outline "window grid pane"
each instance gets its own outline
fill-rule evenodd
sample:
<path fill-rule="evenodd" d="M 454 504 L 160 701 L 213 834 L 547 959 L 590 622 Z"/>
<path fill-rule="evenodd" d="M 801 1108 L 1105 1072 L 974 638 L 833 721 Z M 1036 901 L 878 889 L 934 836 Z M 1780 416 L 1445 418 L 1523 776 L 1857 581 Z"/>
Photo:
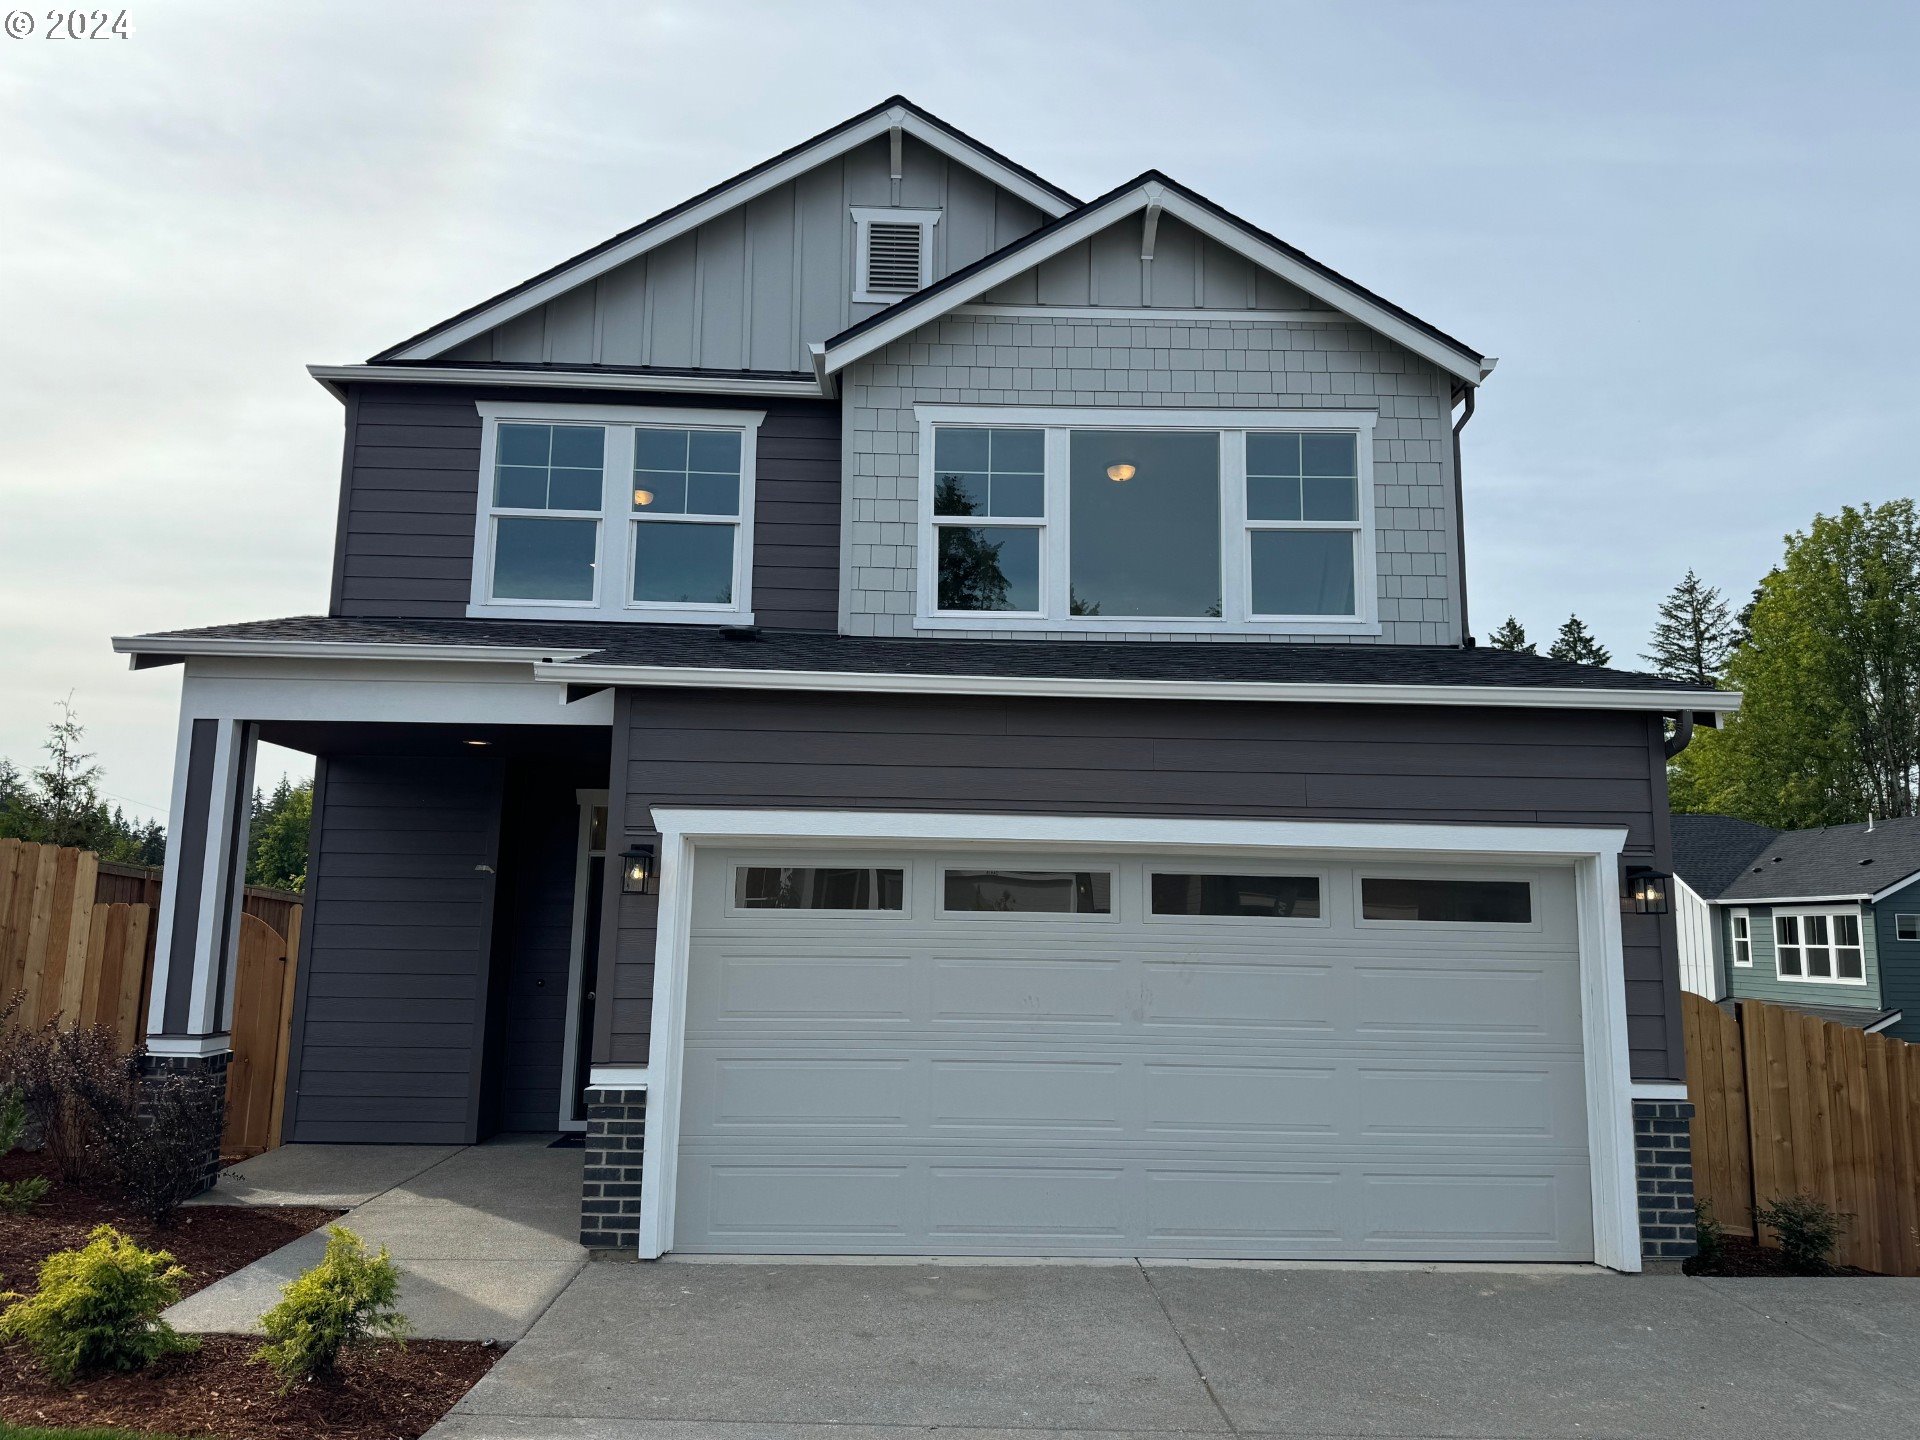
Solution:
<path fill-rule="evenodd" d="M 632 510 L 639 519 L 670 515 L 737 517 L 740 512 L 741 433 L 736 430 L 709 430 L 636 427 L 634 431 L 634 462 L 632 482 Z"/>
<path fill-rule="evenodd" d="M 495 442 L 494 508 L 594 512 L 601 510 L 605 433 L 601 426 L 505 423 L 498 425 Z"/>
<path fill-rule="evenodd" d="M 939 425 L 934 431 L 935 516 L 1044 519 L 1044 430 Z"/>

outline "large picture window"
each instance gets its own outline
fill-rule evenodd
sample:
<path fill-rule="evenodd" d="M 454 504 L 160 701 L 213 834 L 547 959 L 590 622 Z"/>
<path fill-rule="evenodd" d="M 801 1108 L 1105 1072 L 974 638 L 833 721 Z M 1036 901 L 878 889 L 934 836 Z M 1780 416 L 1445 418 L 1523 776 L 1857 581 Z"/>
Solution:
<path fill-rule="evenodd" d="M 936 628 L 1377 633 L 1371 498 L 1372 412 L 1082 411 L 919 406 L 922 457 L 919 622 Z"/>
<path fill-rule="evenodd" d="M 1774 912 L 1773 921 L 1777 978 L 1783 981 L 1864 985 L 1866 981 L 1860 917 L 1857 911 L 1798 911 Z"/>
<path fill-rule="evenodd" d="M 690 411 L 666 408 L 483 403 L 482 477 L 471 614 L 532 617 L 566 614 L 653 621 L 750 622 L 751 539 L 755 441 L 760 411 Z"/>

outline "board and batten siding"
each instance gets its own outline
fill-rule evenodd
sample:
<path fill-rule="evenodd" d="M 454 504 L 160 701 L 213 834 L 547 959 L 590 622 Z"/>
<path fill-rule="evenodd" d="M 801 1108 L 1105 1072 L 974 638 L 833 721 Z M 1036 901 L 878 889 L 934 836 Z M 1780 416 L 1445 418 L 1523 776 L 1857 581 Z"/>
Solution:
<path fill-rule="evenodd" d="M 917 403 L 1190 409 L 1361 410 L 1378 412 L 1373 457 L 1380 636 L 1307 636 L 1332 643 L 1455 644 L 1460 637 L 1449 377 L 1436 367 L 1357 324 L 1269 321 L 1225 312 L 1215 321 L 956 315 L 934 321 L 844 371 L 841 382 L 847 459 L 845 627 L 850 634 L 887 636 L 989 634 L 998 632 L 915 631 L 917 538 L 920 519 Z M 1258 641 L 1259 635 L 1020 631 L 1009 638 Z"/>
<path fill-rule="evenodd" d="M 809 348 L 884 307 L 853 301 L 854 206 L 938 210 L 930 254 L 932 279 L 938 280 L 1037 229 L 1045 219 L 1037 209 L 908 135 L 898 198 L 892 195 L 888 141 L 878 138 L 448 352 L 446 359 L 743 370 L 808 371 Z"/>
<path fill-rule="evenodd" d="M 1679 963 L 1683 990 L 1717 1002 L 1725 995 L 1719 938 L 1717 934 L 1719 923 L 1714 908 L 1681 879 L 1675 877 L 1673 888 Z"/>
<path fill-rule="evenodd" d="M 1671 869 L 1662 731 L 1656 717 L 1625 713 L 973 697 L 847 696 L 814 693 L 620 690 L 615 717 L 610 845 L 648 837 L 653 806 L 1368 820 L 1623 826 L 1629 861 Z M 594 1060 L 603 1064 L 639 1065 L 648 1059 L 658 898 L 620 895 L 600 953 Z M 1685 1073 L 1672 917 L 1622 915 L 1629 1039 L 1636 1079 L 1677 1080 Z"/>
<path fill-rule="evenodd" d="M 1864 916 L 1861 924 L 1866 985 L 1780 980 L 1777 971 L 1773 923 L 1774 907 L 1763 905 L 1741 906 L 1732 902 L 1718 906 L 1717 927 L 1728 958 L 1726 969 L 1729 996 L 1736 999 L 1753 999 L 1790 1005 L 1801 1004 L 1881 1009 L 1881 972 L 1875 926 Z M 1753 964 L 1749 968 L 1732 964 L 1731 916 L 1736 909 L 1745 909 L 1750 918 Z M 1851 911 L 1858 913 L 1864 908 L 1856 902 L 1811 903 L 1807 906 L 1780 906 L 1784 910 L 1808 908 L 1835 913 Z"/>
<path fill-rule="evenodd" d="M 482 426 L 475 402 L 494 399 L 607 405 L 607 393 L 373 385 L 352 387 L 348 412 L 331 615 L 420 618 L 465 616 L 470 603 Z M 672 396 L 622 396 L 620 404 L 765 410 L 758 436 L 753 597 L 758 624 L 777 629 L 834 629 L 837 621 L 840 487 L 840 424 L 835 402 Z"/>
<path fill-rule="evenodd" d="M 1874 904 L 1871 928 L 1878 953 L 1882 1004 L 1885 1008 L 1902 1010 L 1903 1018 L 1884 1032 L 1909 1042 L 1920 1042 L 1920 940 L 1901 941 L 1898 936 L 1897 915 L 1920 915 L 1920 880 Z"/>
<path fill-rule="evenodd" d="M 495 760 L 410 756 L 335 756 L 321 759 L 317 772 L 305 942 L 292 1025 L 285 1134 L 294 1142 L 470 1144 L 478 1135 L 501 794 L 501 768 Z"/>

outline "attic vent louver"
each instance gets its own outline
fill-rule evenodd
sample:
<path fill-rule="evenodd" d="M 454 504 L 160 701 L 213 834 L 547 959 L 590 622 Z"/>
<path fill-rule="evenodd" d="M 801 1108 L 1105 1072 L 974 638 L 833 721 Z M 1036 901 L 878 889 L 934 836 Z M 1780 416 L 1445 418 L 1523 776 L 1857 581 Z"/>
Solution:
<path fill-rule="evenodd" d="M 866 287 L 871 293 L 904 295 L 920 288 L 920 280 L 924 231 L 918 224 L 875 223 L 870 227 Z"/>
<path fill-rule="evenodd" d="M 857 235 L 853 298 L 857 301 L 888 304 L 910 295 L 930 283 L 933 229 L 940 212 L 857 206 L 853 212 Z"/>

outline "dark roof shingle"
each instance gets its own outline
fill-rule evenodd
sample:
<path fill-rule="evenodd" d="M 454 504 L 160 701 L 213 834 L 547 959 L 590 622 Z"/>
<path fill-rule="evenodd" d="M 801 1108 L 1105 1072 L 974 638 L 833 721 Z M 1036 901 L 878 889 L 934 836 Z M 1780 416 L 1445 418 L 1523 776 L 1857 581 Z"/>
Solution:
<path fill-rule="evenodd" d="M 1743 872 L 1780 832 L 1730 815 L 1677 813 L 1672 816 L 1672 852 L 1675 871 L 1701 898 L 1713 900 Z"/>
<path fill-rule="evenodd" d="M 1872 895 L 1920 872 L 1920 817 L 1906 817 L 1876 822 L 1781 832 L 1740 870 L 1717 896 L 1722 900 L 1806 899 Z"/>
<path fill-rule="evenodd" d="M 577 664 L 839 674 L 1304 684 L 1524 687 L 1567 690 L 1697 692 L 1660 676 L 1579 664 L 1499 649 L 1251 642 L 1245 643 L 852 638 L 827 632 L 764 630 L 751 643 L 727 638 L 718 627 L 601 622 L 525 621 L 490 619 L 384 619 L 308 616 L 164 632 L 138 637 L 144 654 L 166 655 L 168 640 L 286 641 L 348 645 L 500 646 L 536 650 Z"/>

